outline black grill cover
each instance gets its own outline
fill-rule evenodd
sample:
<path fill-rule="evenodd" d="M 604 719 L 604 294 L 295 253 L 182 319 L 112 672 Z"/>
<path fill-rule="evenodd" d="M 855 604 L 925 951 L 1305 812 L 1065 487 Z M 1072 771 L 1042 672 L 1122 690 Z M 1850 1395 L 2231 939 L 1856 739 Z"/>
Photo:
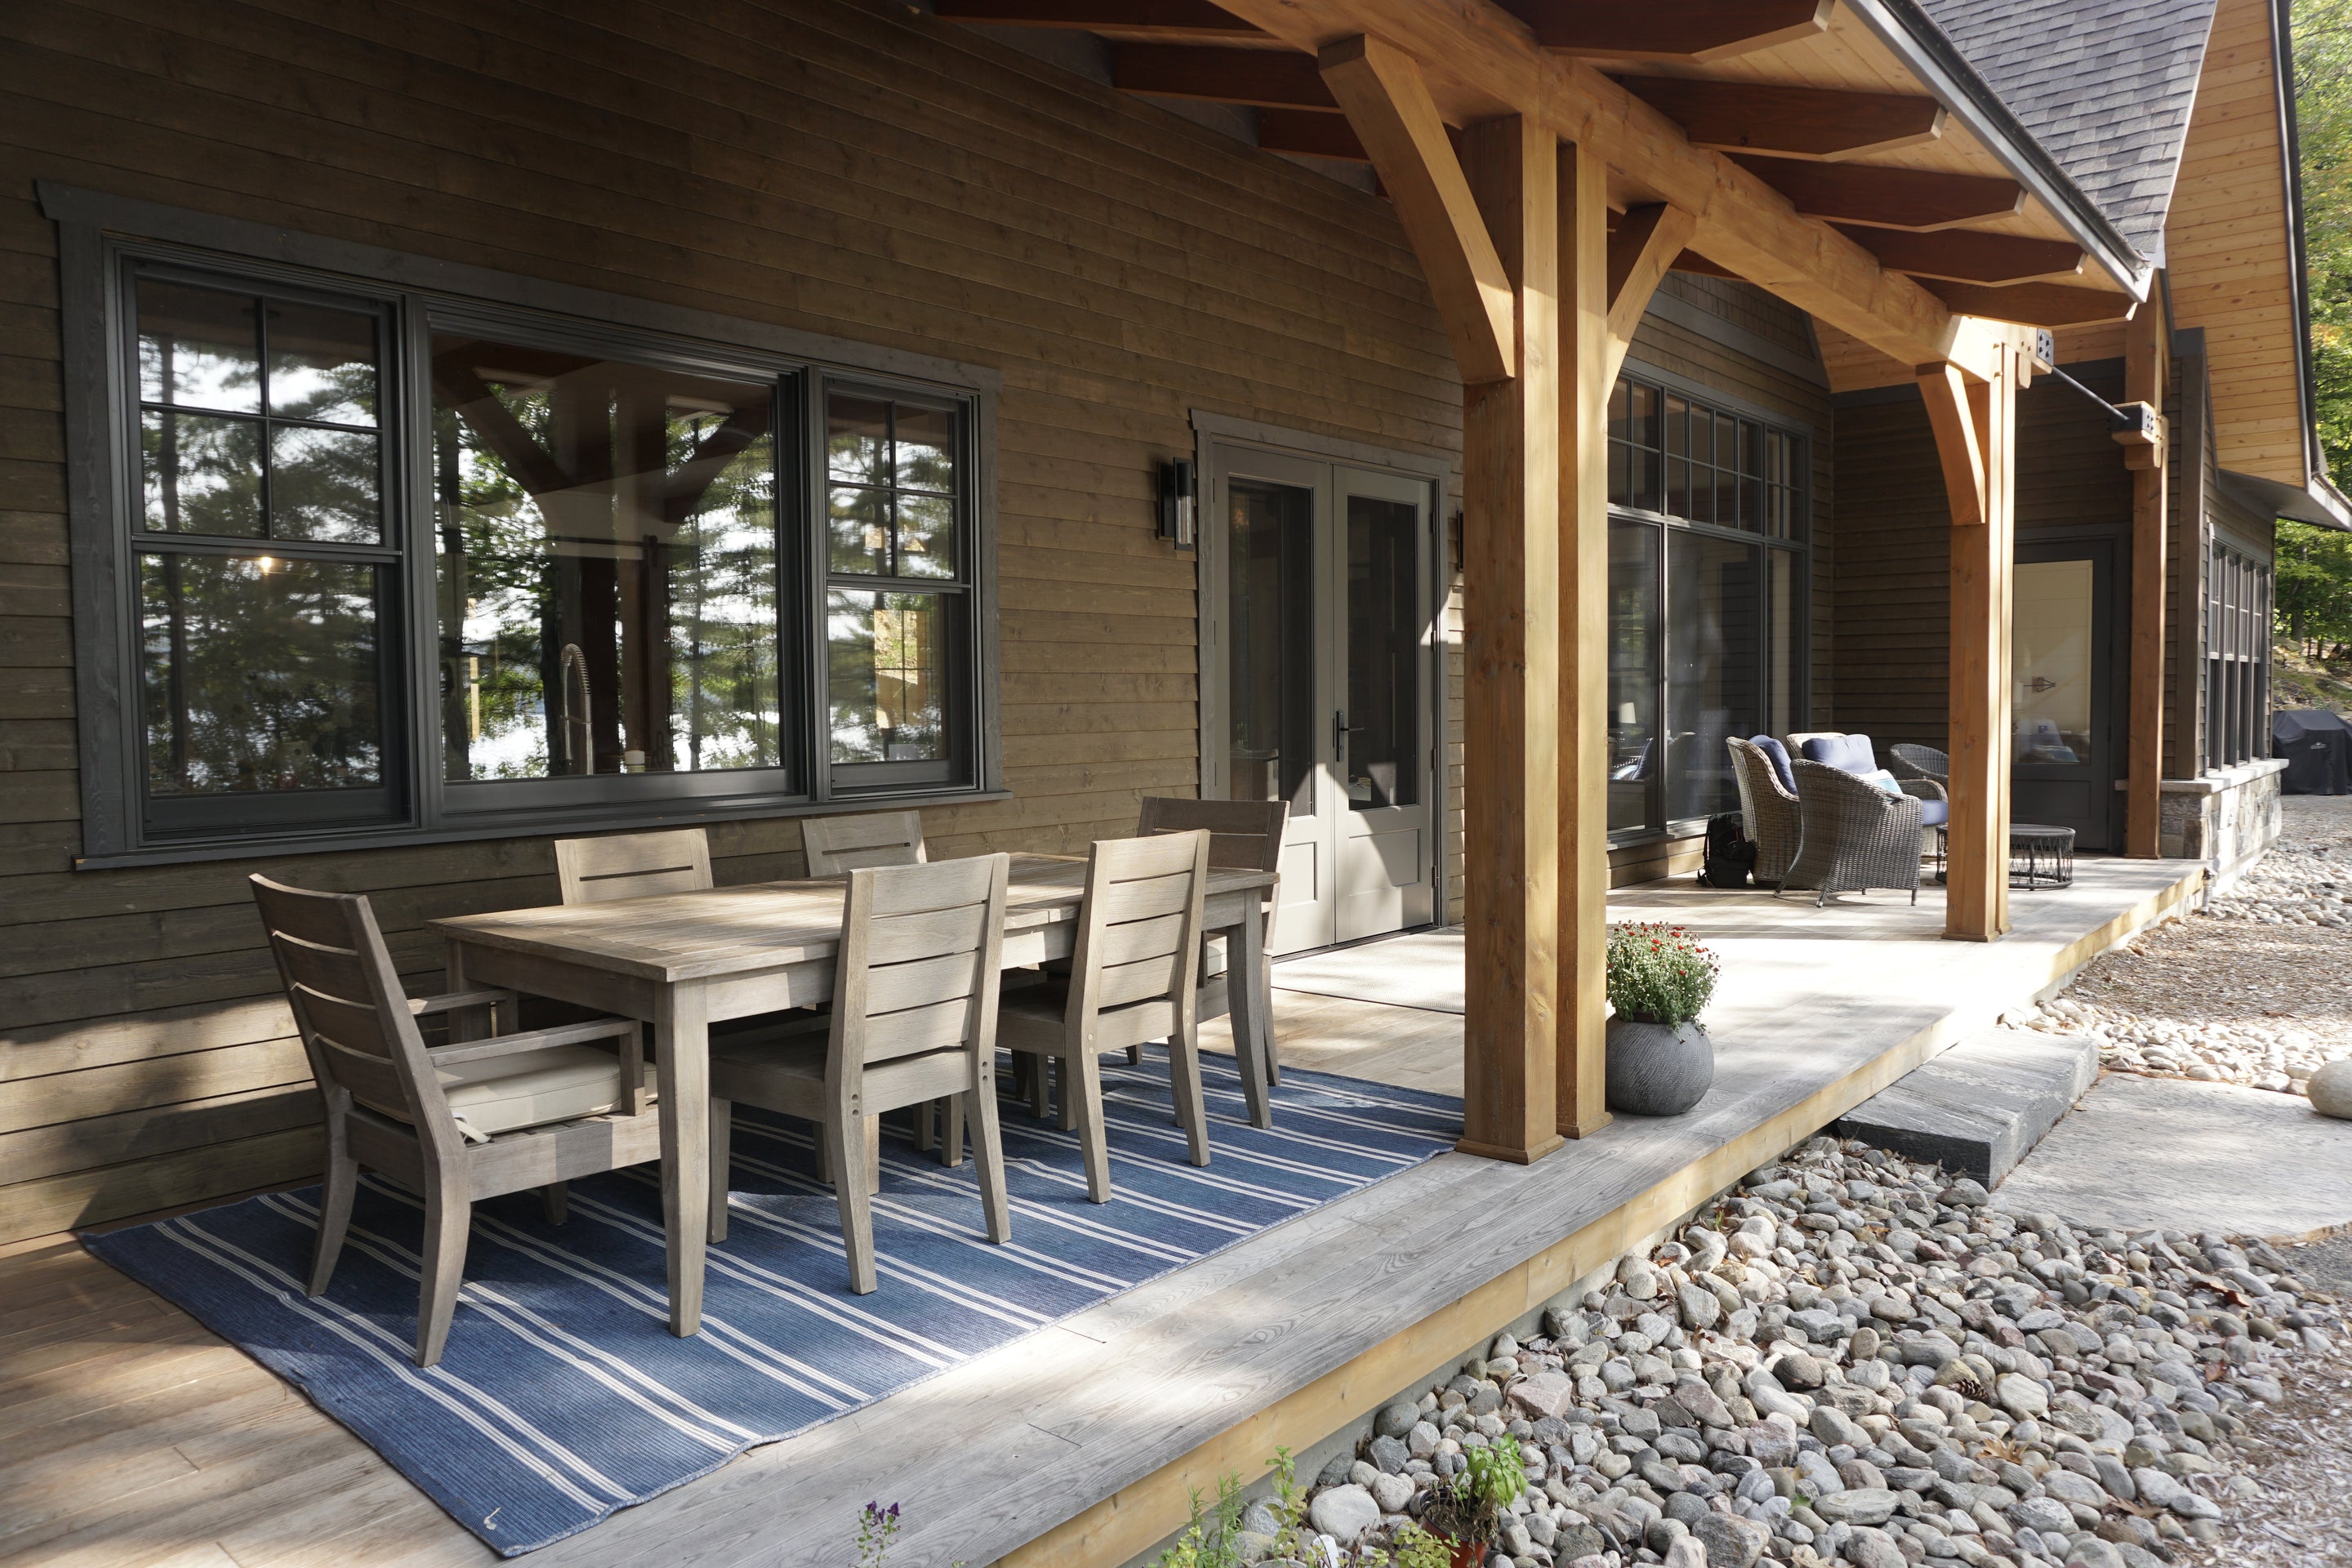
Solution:
<path fill-rule="evenodd" d="M 2281 783 L 2284 793 L 2334 795 L 2352 793 L 2352 727 L 2341 715 L 2324 710 L 2278 711 L 2273 715 L 2273 754 L 2289 762 Z"/>

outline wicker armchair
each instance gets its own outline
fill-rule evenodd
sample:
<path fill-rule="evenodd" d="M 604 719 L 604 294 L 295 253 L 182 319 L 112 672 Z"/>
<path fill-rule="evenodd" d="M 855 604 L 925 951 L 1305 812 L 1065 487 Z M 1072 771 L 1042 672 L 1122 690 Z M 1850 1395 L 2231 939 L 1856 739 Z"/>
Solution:
<path fill-rule="evenodd" d="M 1923 802 L 1913 794 L 1891 794 L 1860 777 L 1832 766 L 1801 759 L 1793 762 L 1801 821 L 1801 843 L 1795 860 L 1775 894 L 1790 888 L 1816 889 L 1818 908 L 1832 893 L 1882 889 L 1908 889 L 1916 906 L 1919 883 Z"/>
<path fill-rule="evenodd" d="M 1800 810 L 1798 797 L 1783 786 L 1769 756 L 1750 741 L 1731 736 L 1726 742 L 1731 757 L 1747 836 L 1759 846 L 1754 875 L 1759 885 L 1777 886 L 1796 857 L 1800 839 Z"/>
<path fill-rule="evenodd" d="M 1948 798 L 1949 761 L 1946 752 L 1928 746 L 1907 743 L 1896 743 L 1889 748 L 1890 753 L 1886 766 L 1898 781 L 1906 784 L 1924 783 L 1935 785 L 1933 795 L 1926 798 Z M 1906 788 L 1906 793 L 1919 794 L 1923 792 Z"/>

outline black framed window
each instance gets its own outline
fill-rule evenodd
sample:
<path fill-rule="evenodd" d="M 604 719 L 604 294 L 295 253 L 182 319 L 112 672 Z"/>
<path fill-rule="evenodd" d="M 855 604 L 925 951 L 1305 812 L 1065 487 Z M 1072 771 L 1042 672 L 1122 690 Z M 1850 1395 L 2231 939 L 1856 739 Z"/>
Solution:
<path fill-rule="evenodd" d="M 2228 768 L 2268 754 L 2270 748 L 2268 720 L 2269 630 L 2272 624 L 2273 569 L 2233 548 L 2216 542 L 2211 547 L 2208 586 L 2206 640 L 2206 759 L 2209 768 Z"/>
<path fill-rule="evenodd" d="M 1620 834 L 1663 831 L 1738 805 L 1725 739 L 1763 731 L 1783 734 L 1802 727 L 1805 703 L 1804 608 L 1810 550 L 1803 436 L 1660 384 L 1627 375 L 1614 387 L 1610 408 L 1611 600 L 1611 831 Z"/>
<path fill-rule="evenodd" d="M 961 794 L 990 787 L 993 737 L 981 374 L 950 385 L 877 369 L 848 372 L 774 347 L 778 331 L 614 300 L 604 320 L 99 236 L 85 228 L 66 243 L 106 285 L 87 294 L 100 326 L 75 337 L 78 427 L 104 425 L 76 553 L 97 596 L 79 617 L 85 702 L 85 834 L 93 855 L 216 853 L 261 841 L 351 842 L 620 825 L 642 817 L 757 813 L 845 795 Z M 642 325 L 662 315 L 742 330 L 742 343 Z"/>

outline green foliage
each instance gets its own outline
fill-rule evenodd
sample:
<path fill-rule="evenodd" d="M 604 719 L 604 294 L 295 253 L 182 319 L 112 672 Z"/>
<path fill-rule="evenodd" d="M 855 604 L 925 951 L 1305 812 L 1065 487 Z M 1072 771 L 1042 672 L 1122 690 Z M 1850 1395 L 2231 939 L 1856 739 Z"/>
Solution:
<path fill-rule="evenodd" d="M 2352 0 L 2294 0 L 2294 14 L 2295 90 L 2319 432 L 2331 475 L 2340 489 L 2352 482 Z"/>
<path fill-rule="evenodd" d="M 1424 1510 L 1424 1518 L 1456 1540 L 1482 1543 L 1490 1541 L 1501 1516 L 1522 1493 L 1526 1488 L 1525 1456 L 1516 1436 L 1507 1435 L 1489 1445 L 1469 1448 L 1464 1456 L 1465 1469 L 1448 1489 L 1434 1495 Z"/>
<path fill-rule="evenodd" d="M 1607 994 L 1619 1017 L 1673 1024 L 1696 1021 L 1711 998 L 1719 968 L 1713 954 L 1680 927 L 1637 921 L 1611 928 L 1607 952 Z"/>
<path fill-rule="evenodd" d="M 1191 1523 L 1174 1544 L 1160 1554 L 1158 1568 L 1241 1568 L 1240 1521 L 1246 1501 L 1238 1474 L 1229 1473 L 1218 1479 L 1216 1502 L 1206 1509 L 1197 1489 L 1191 1493 Z M 1278 1522 L 1274 1556 L 1301 1556 L 1303 1521 L 1307 1504 L 1306 1490 L 1296 1480 L 1294 1454 L 1286 1447 L 1278 1447 L 1272 1462 L 1275 1494 L 1271 1506 Z"/>
<path fill-rule="evenodd" d="M 856 1568 L 883 1568 L 889 1546 L 901 1527 L 899 1504 L 894 1502 L 887 1507 L 869 1500 L 861 1515 L 856 1541 Z"/>
<path fill-rule="evenodd" d="M 2312 657 L 2342 658 L 2352 641 L 2352 534 L 2284 521 L 2278 527 L 2275 569 L 2276 632 L 2295 641 Z"/>
<path fill-rule="evenodd" d="M 1451 1543 L 1425 1531 L 1418 1523 L 1407 1522 L 1396 1534 L 1394 1558 L 1387 1560 L 1388 1568 L 1451 1568 L 1453 1554 Z"/>

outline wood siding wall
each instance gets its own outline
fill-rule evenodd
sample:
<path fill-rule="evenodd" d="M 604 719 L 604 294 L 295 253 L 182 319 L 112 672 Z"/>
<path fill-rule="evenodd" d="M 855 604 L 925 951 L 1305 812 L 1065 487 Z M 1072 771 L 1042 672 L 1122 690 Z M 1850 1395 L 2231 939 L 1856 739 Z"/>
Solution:
<path fill-rule="evenodd" d="M 727 0 L 687 13 L 604 0 L 550 9 L 499 0 L 357 0 L 343 5 L 99 0 L 0 11 L 0 1240 L 298 1177 L 317 1168 L 314 1099 L 242 879 L 257 869 L 299 883 L 371 891 L 404 973 L 428 982 L 440 963 L 427 919 L 557 897 L 545 838 L 79 874 L 55 232 L 32 201 L 40 178 L 997 367 L 1004 375 L 998 457 L 1003 719 L 1010 800 L 926 811 L 936 853 L 1067 848 L 1132 829 L 1142 794 L 1193 794 L 1198 758 L 1193 562 L 1153 538 L 1153 464 L 1191 448 L 1193 407 L 1448 458 L 1459 451 L 1460 385 L 1417 267 L 1384 201 L 901 7 L 848 0 Z M 772 818 L 712 828 L 722 883 L 798 872 L 797 824 Z"/>

